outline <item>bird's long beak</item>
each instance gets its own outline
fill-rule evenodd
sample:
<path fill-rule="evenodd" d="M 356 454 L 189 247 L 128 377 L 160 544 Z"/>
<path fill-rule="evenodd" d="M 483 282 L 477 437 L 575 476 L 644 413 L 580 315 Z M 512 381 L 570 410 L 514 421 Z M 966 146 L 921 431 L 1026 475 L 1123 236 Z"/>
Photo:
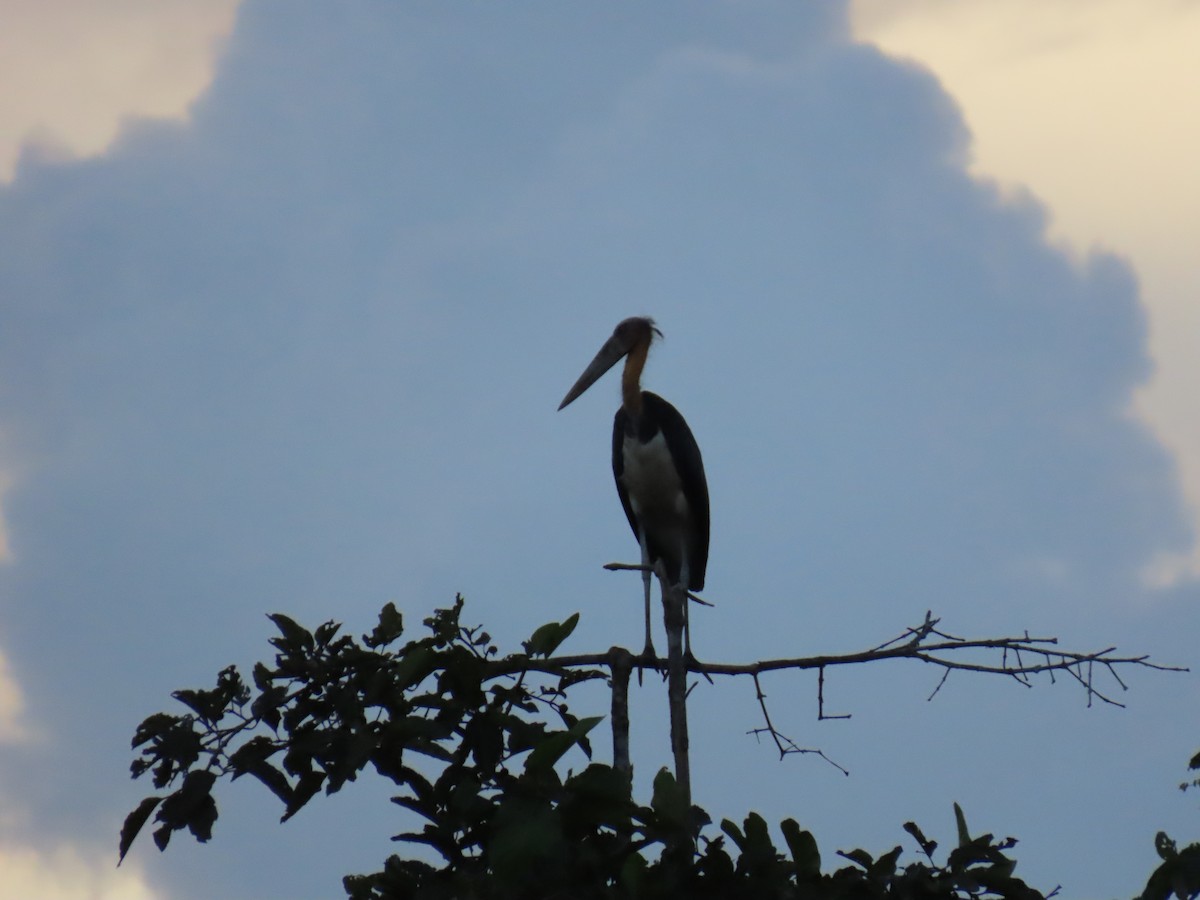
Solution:
<path fill-rule="evenodd" d="M 629 347 L 615 334 L 609 338 L 566 395 L 558 407 L 559 411 L 576 399 L 607 371 L 629 352 Z"/>

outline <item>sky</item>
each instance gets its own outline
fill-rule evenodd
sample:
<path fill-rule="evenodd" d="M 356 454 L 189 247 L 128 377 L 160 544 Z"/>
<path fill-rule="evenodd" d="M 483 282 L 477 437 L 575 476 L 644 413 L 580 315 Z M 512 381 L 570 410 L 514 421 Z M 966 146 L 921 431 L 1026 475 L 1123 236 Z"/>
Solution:
<path fill-rule="evenodd" d="M 388 600 L 415 622 L 462 591 L 473 619 L 510 647 L 543 622 L 583 614 L 569 651 L 641 642 L 640 580 L 602 571 L 603 562 L 637 556 L 607 468 L 618 381 L 611 375 L 560 414 L 560 398 L 620 318 L 650 313 L 664 331 L 644 379 L 685 413 L 705 455 L 714 517 L 706 596 L 717 604 L 692 617 L 696 655 L 720 662 L 865 649 L 936 613 L 959 635 L 1054 634 L 1080 650 L 1109 646 L 1195 667 L 1200 442 L 1188 395 L 1197 375 L 1194 233 L 1197 64 L 1185 51 L 1200 22 L 1194 2 L 925 2 L 475 6 L 308 2 L 41 4 L 6 1 L 0 130 L 0 899 L 254 900 L 340 896 L 340 876 L 377 868 L 404 827 L 376 779 L 279 824 L 275 800 L 240 784 L 223 789 L 214 841 L 201 847 L 180 835 L 161 856 L 148 841 L 114 869 L 119 822 L 152 786 L 127 779 L 135 724 L 232 662 L 247 667 L 268 654 L 268 611 L 365 630 Z M 1091 708 L 1072 686 L 953 677 L 929 703 L 938 674 L 894 663 L 828 677 L 825 701 L 853 719 L 816 722 L 813 678 L 779 675 L 766 684 L 778 726 L 847 767 L 850 778 L 810 756 L 780 761 L 746 732 L 760 722 L 747 684 L 700 685 L 691 695 L 694 796 L 715 816 L 797 817 L 824 850 L 906 846 L 905 820 L 946 842 L 958 801 L 974 829 L 1018 837 L 1019 875 L 1068 897 L 1133 896 L 1155 864 L 1153 834 L 1200 835 L 1195 797 L 1175 790 L 1197 745 L 1195 676 L 1131 671 L 1125 709 Z M 633 698 L 634 760 L 641 788 L 670 759 L 661 686 L 649 683 Z"/>

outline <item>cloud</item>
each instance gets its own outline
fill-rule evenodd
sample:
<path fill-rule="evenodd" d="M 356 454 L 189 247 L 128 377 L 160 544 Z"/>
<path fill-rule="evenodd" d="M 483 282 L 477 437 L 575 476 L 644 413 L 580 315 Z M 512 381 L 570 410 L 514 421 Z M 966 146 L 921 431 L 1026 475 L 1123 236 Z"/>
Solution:
<path fill-rule="evenodd" d="M 855 33 L 896 55 L 919 60 L 931 68 L 962 105 L 974 136 L 972 170 L 1008 184 L 1025 184 L 1046 202 L 1051 234 L 1074 247 L 1117 247 L 1136 267 L 1149 317 L 1149 348 L 1156 365 L 1155 377 L 1137 393 L 1136 409 L 1156 431 L 1177 462 L 1194 529 L 1200 521 L 1200 426 L 1193 414 L 1193 386 L 1200 374 L 1190 336 L 1196 332 L 1195 296 L 1200 277 L 1190 236 L 1200 229 L 1200 186 L 1191 175 L 1200 146 L 1200 121 L 1190 100 L 1200 82 L 1200 66 L 1193 49 L 1200 37 L 1200 6 L 1166 0 L 1041 4 L 1034 2 L 956 4 L 925 0 L 881 4 L 864 0 L 853 4 Z M 1150 579 L 1163 583 L 1200 574 L 1200 545 L 1166 555 L 1153 565 Z"/>
<path fill-rule="evenodd" d="M 10 560 L 11 551 L 8 539 L 7 527 L 5 521 L 3 511 L 3 495 L 11 479 L 0 473 L 0 565 Z"/>
<path fill-rule="evenodd" d="M 100 5 L 75 0 L 46 4 L 21 0 L 9 0 L 5 6 L 5 28 L 0 38 L 0 79 L 7 87 L 0 101 L 0 182 L 11 178 L 21 150 L 48 158 L 93 155 L 103 151 L 116 134 L 123 119 L 132 116 L 183 117 L 188 103 L 207 85 L 212 73 L 214 45 L 231 30 L 237 0 L 197 3 L 186 0 L 121 0 Z"/>
<path fill-rule="evenodd" d="M 140 873 L 126 869 L 116 870 L 108 854 L 84 854 L 71 846 L 62 846 L 50 852 L 0 842 L 0 870 L 5 874 L 0 886 L 0 900 L 115 900 L 165 900 L 166 895 L 151 888 Z"/>
<path fill-rule="evenodd" d="M 17 790 L 40 840 L 95 839 L 96 821 L 115 822 L 150 787 L 125 783 L 131 729 L 179 687 L 204 685 L 221 666 L 264 654 L 264 612 L 282 610 L 313 623 L 332 616 L 364 629 L 381 603 L 396 598 L 415 620 L 462 589 L 493 635 L 513 642 L 547 619 L 583 608 L 585 646 L 606 647 L 640 634 L 639 587 L 598 570 L 607 559 L 635 554 L 607 472 L 613 379 L 558 415 L 557 402 L 617 319 L 652 312 L 666 331 L 646 378 L 687 415 L 705 453 L 715 510 L 709 593 L 720 602 L 694 632 L 712 658 L 830 649 L 889 634 L 933 605 L 976 628 L 1042 626 L 1121 615 L 1144 590 L 1137 573 L 1158 553 L 1188 546 L 1189 535 L 1168 456 L 1125 410 L 1149 371 L 1137 286 L 1127 264 L 1101 252 L 1078 261 L 1047 245 L 1044 209 L 968 176 L 969 132 L 931 76 L 850 41 L 837 6 L 660 5 L 629 18 L 605 7 L 482 8 L 300 5 L 262 0 L 244 6 L 213 83 L 187 122 L 130 122 L 104 157 L 71 163 L 31 160 L 0 198 L 0 405 L 5 466 L 21 474 L 5 500 L 14 562 L 0 571 L 6 647 L 38 729 L 50 738 Z M 278 809 L 230 789 L 213 845 L 134 857 L 179 896 L 284 897 L 378 865 L 395 825 L 384 790 L 365 791 L 275 829 Z M 961 722 L 942 721 L 928 733 L 944 750 L 903 747 L 873 758 L 869 734 L 840 748 L 868 769 L 955 767 L 978 750 Z M 814 786 L 813 803 L 863 823 L 912 800 L 899 786 L 873 789 Z M 706 719 L 696 770 L 746 752 L 736 704 Z M 746 800 L 716 778 L 705 802 L 739 815 Z M 663 753 L 645 722 L 642 773 Z M 784 793 L 749 780 L 741 789 L 783 805 Z M 871 706 L 866 722 L 889 722 L 895 710 Z M 1083 876 L 1111 885 L 1118 863 Z M 1017 815 L 1007 791 L 988 807 Z M 986 710 L 970 720 L 980 736 L 992 725 Z M 293 852 L 310 839 L 322 854 Z"/>
<path fill-rule="evenodd" d="M 30 736 L 24 722 L 25 704 L 21 689 L 14 677 L 7 659 L 0 652 L 0 744 L 22 742 Z"/>

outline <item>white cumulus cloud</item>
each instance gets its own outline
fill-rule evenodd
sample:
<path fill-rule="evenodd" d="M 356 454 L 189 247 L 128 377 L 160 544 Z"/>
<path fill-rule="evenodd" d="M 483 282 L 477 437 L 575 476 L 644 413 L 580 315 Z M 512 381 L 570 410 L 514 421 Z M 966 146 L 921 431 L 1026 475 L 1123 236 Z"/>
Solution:
<path fill-rule="evenodd" d="M 5 0 L 0 38 L 0 179 L 10 178 L 23 145 L 43 155 L 85 156 L 104 151 L 117 133 L 123 120 L 133 116 L 182 117 L 191 101 L 209 84 L 220 39 L 229 33 L 239 0 L 108 0 L 102 4 L 82 0 Z"/>

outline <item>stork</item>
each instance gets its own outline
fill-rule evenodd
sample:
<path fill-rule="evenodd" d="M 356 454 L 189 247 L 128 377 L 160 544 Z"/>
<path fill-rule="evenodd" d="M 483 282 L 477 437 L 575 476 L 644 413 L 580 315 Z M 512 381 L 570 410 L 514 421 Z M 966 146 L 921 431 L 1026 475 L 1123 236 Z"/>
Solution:
<path fill-rule="evenodd" d="M 683 590 L 686 624 L 686 592 L 703 590 L 708 553 L 710 525 L 709 498 L 700 449 L 687 423 L 674 406 L 656 394 L 641 389 L 640 380 L 654 336 L 663 336 L 650 317 L 632 317 L 622 321 L 563 399 L 558 410 L 565 408 L 622 358 L 626 358 L 622 378 L 622 402 L 613 422 L 612 465 L 617 491 L 630 526 L 640 546 L 645 605 L 645 656 L 654 658 L 650 619 L 651 572 L 660 571 L 666 583 Z M 690 659 L 690 634 L 685 626 L 686 652 Z"/>

